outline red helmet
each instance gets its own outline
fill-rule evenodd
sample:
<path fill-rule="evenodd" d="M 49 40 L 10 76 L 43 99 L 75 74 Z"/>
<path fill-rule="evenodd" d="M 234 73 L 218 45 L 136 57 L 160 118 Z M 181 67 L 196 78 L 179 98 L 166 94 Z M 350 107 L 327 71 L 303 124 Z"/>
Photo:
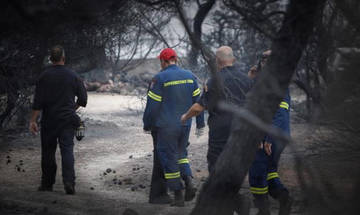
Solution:
<path fill-rule="evenodd" d="M 167 61 L 172 59 L 176 59 L 177 58 L 177 54 L 176 53 L 173 49 L 169 48 L 164 48 L 166 49 L 163 49 L 158 57 L 161 60 L 167 60 Z"/>

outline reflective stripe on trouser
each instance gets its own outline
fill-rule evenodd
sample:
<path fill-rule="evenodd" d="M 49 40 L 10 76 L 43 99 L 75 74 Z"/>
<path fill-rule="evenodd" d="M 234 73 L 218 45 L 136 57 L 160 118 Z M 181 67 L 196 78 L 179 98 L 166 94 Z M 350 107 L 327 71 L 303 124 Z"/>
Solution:
<path fill-rule="evenodd" d="M 260 149 L 256 153 L 256 157 L 249 170 L 249 178 L 250 190 L 252 194 L 257 195 L 262 195 L 269 194 L 275 198 L 274 194 L 279 192 L 275 191 L 286 189 L 282 184 L 276 169 L 272 169 L 271 166 L 273 156 L 267 156 L 264 150 Z"/>
<path fill-rule="evenodd" d="M 252 194 L 254 194 L 263 195 L 268 193 L 268 186 L 264 187 L 250 187 L 250 190 Z"/>
<path fill-rule="evenodd" d="M 267 177 L 266 178 L 269 188 L 269 193 L 272 197 L 276 198 L 276 190 L 281 190 L 286 189 L 282 183 L 281 182 L 279 175 L 277 171 L 277 166 L 280 156 L 281 152 L 283 149 L 283 148 L 279 150 L 279 148 L 276 142 L 275 141 L 272 145 L 272 154 L 269 156 L 265 156 L 269 159 L 268 160 Z M 284 111 L 286 110 L 282 110 L 280 111 Z"/>
<path fill-rule="evenodd" d="M 178 160 L 178 165 L 179 163 L 181 173 L 181 177 L 184 178 L 187 176 L 191 176 L 192 175 L 190 166 L 189 159 L 187 158 L 183 158 Z"/>
<path fill-rule="evenodd" d="M 175 179 L 180 178 L 180 171 L 171 173 L 167 173 L 163 174 L 165 175 L 165 179 Z"/>
<path fill-rule="evenodd" d="M 268 181 L 276 178 L 279 178 L 279 176 L 277 172 L 269 172 L 267 175 L 267 179 Z"/>
<path fill-rule="evenodd" d="M 269 188 L 269 193 L 273 198 L 277 198 L 278 196 L 279 190 L 286 190 L 286 189 L 282 183 L 277 172 L 269 172 L 267 176 L 267 181 Z"/>
<path fill-rule="evenodd" d="M 161 163 L 164 169 L 164 173 L 167 184 L 170 190 L 178 190 L 183 189 L 183 185 L 181 181 L 181 177 L 187 176 L 191 176 L 191 172 L 188 160 L 187 159 L 187 154 L 186 147 L 188 143 L 189 132 L 190 128 L 189 126 L 177 126 L 179 127 L 174 127 L 158 128 L 158 145 L 157 149 L 159 158 Z M 181 161 L 181 164 L 178 162 Z"/>

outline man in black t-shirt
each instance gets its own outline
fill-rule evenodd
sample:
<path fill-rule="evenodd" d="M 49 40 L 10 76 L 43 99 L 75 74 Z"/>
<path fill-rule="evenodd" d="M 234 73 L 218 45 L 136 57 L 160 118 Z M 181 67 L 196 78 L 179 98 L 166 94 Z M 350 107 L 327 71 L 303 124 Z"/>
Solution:
<path fill-rule="evenodd" d="M 246 94 L 250 89 L 252 85 L 252 81 L 236 67 L 233 64 L 235 60 L 232 49 L 227 46 L 221 46 L 216 53 L 216 61 L 219 73 L 218 75 L 222 91 L 220 92 L 216 92 L 214 80 L 212 77 L 207 83 L 204 92 L 201 96 L 197 103 L 196 103 L 181 117 L 181 121 L 184 122 L 188 119 L 199 114 L 206 109 L 208 110 L 209 114 L 208 122 L 209 128 L 209 137 L 207 158 L 209 173 L 213 170 L 217 159 L 223 150 L 226 143 L 230 135 L 230 130 L 233 116 L 232 113 L 219 109 L 217 105 L 218 101 L 222 101 L 236 105 L 243 106 Z"/>
<path fill-rule="evenodd" d="M 55 181 L 57 165 L 56 164 L 55 154 L 57 145 L 59 143 L 62 159 L 62 173 L 65 192 L 68 194 L 75 194 L 75 184 L 74 155 L 73 151 L 74 143 L 73 141 L 75 129 L 80 125 L 80 118 L 75 114 L 76 109 L 81 106 L 85 107 L 87 103 L 87 93 L 83 83 L 77 74 L 65 67 L 65 56 L 64 49 L 60 46 L 56 46 L 51 49 L 51 54 L 50 59 L 53 65 L 48 68 L 40 77 L 37 83 L 35 93 L 32 110 L 33 109 L 29 127 L 30 131 L 36 135 L 39 130 L 37 123 L 37 119 L 41 112 L 41 165 L 42 170 L 41 185 L 38 190 L 41 191 L 52 191 Z M 75 96 L 77 99 L 75 103 Z"/>

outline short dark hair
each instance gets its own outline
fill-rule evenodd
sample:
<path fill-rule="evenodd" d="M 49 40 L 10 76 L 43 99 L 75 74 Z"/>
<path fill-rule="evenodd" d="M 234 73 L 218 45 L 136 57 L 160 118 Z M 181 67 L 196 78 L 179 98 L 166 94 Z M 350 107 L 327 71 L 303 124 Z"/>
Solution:
<path fill-rule="evenodd" d="M 59 62 L 63 56 L 64 58 L 65 56 L 65 52 L 63 47 L 59 45 L 57 45 L 51 48 L 50 56 L 50 60 L 53 62 Z"/>

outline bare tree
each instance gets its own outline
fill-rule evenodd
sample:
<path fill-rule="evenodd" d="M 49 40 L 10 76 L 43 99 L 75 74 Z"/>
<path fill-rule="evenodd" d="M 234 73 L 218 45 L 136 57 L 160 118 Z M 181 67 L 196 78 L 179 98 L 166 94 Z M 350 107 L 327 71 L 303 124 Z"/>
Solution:
<path fill-rule="evenodd" d="M 112 63 L 117 65 L 123 56 L 116 56 L 116 52 L 120 54 L 121 46 L 132 47 L 127 54 L 133 56 L 139 51 L 138 46 L 145 42 L 140 39 L 150 35 L 153 41 L 148 45 L 155 46 L 157 39 L 150 34 L 149 25 L 142 14 L 149 16 L 153 14 L 152 9 L 130 1 L 117 1 L 113 0 L 102 2 L 95 0 L 63 1 L 58 0 L 50 2 L 42 1 L 27 2 L 23 1 L 5 1 L 0 11 L 1 20 L 0 24 L 2 29 L 1 33 L 0 56 L 1 69 L 0 78 L 3 83 L 0 87 L 0 127 L 10 122 L 12 117 L 23 105 L 25 100 L 29 101 L 34 83 L 48 61 L 46 58 L 49 47 L 59 43 L 65 47 L 67 65 L 73 68 L 77 73 L 85 73 L 95 68 L 103 68 Z M 142 34 L 137 41 L 129 35 Z M 156 26 L 161 24 L 165 22 L 157 22 Z"/>
<path fill-rule="evenodd" d="M 208 14 L 214 5 L 216 1 L 214 0 L 208 0 L 201 4 L 199 0 L 197 1 L 198 9 L 194 18 L 193 25 L 193 35 L 198 39 L 196 40 L 201 40 L 202 34 L 202 29 L 203 23 Z M 188 55 L 189 63 L 191 69 L 193 70 L 197 68 L 198 66 L 198 61 L 199 49 L 198 49 L 191 45 L 191 49 Z"/>

